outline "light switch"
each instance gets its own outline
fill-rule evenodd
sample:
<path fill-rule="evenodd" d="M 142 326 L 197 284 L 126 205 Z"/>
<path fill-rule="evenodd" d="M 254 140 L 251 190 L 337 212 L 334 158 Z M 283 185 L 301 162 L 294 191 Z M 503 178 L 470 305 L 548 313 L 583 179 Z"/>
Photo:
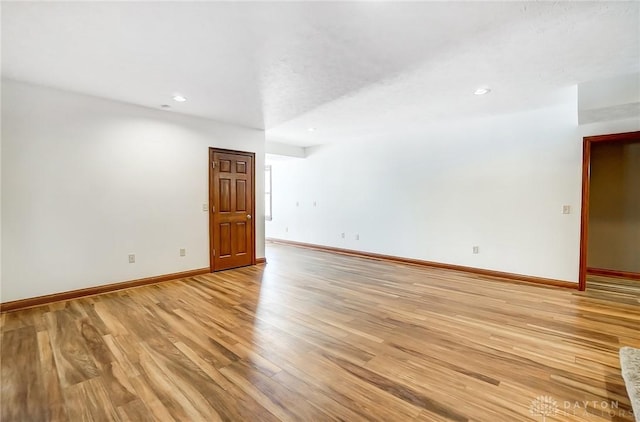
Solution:
<path fill-rule="evenodd" d="M 562 212 L 564 214 L 570 214 L 571 212 L 571 206 L 569 205 L 563 205 Z"/>

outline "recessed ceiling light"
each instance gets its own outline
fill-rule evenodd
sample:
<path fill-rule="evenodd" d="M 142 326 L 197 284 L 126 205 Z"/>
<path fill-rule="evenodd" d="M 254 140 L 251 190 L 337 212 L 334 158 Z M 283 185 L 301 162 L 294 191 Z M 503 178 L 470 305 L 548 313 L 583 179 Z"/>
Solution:
<path fill-rule="evenodd" d="M 167 109 L 171 107 L 171 106 L 167 104 L 163 104 L 159 106 L 162 108 Z"/>
<path fill-rule="evenodd" d="M 487 87 L 483 87 L 475 90 L 474 93 L 476 95 L 484 95 L 492 91 L 491 90 L 491 89 Z"/>
<path fill-rule="evenodd" d="M 186 97 L 185 97 L 181 95 L 174 95 L 173 98 L 174 101 L 179 102 L 185 102 L 187 100 Z"/>
<path fill-rule="evenodd" d="M 314 127 L 310 127 L 307 129 L 309 132 L 313 132 L 316 131 L 316 128 Z"/>

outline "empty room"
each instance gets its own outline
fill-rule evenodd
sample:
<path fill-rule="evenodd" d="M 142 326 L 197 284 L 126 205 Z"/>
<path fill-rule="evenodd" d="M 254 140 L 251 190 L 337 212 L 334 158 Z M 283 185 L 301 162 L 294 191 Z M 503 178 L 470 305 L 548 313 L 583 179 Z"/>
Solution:
<path fill-rule="evenodd" d="M 640 2 L 454 2 L 208 2 L 172 1 L 112 2 L 2 1 L 1 11 L 0 421 L 640 421 Z"/>

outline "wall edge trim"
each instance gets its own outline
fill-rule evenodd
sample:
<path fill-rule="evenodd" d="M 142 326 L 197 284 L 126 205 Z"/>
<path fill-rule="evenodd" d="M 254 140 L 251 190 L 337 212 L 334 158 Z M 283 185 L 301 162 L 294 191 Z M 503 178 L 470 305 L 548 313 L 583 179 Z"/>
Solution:
<path fill-rule="evenodd" d="M 587 274 L 613 277 L 618 278 L 624 278 L 636 280 L 640 280 L 640 273 L 624 271 L 615 270 L 603 268 L 587 267 Z"/>
<path fill-rule="evenodd" d="M 501 281 L 534 284 L 555 287 L 574 289 L 578 289 L 580 285 L 576 282 L 572 282 L 546 278 L 485 269 L 422 260 L 382 254 L 372 253 L 361 251 L 300 242 L 273 238 L 267 238 L 266 241 L 270 242 L 324 251 L 345 255 L 354 256 L 371 259 L 405 264 L 418 266 L 451 270 L 475 274 L 487 277 L 497 278 Z"/>
<path fill-rule="evenodd" d="M 61 292 L 29 298 L 0 303 L 0 313 L 19 310 L 61 301 L 74 299 L 138 287 L 191 277 L 210 273 L 210 267 L 191 270 L 126 281 L 96 286 L 68 291 Z"/>

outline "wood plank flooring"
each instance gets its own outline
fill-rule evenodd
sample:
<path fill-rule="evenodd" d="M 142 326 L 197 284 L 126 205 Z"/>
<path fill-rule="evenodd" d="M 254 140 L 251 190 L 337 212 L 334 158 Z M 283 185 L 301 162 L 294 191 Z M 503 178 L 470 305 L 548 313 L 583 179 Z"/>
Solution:
<path fill-rule="evenodd" d="M 640 300 L 636 290 L 596 288 L 584 292 L 514 283 L 457 272 L 403 265 L 280 245 L 268 245 L 268 264 L 196 277 L 2 314 L 1 327 L 1 421 L 332 421 L 540 421 L 545 420 L 634 421 L 619 370 L 618 349 L 624 345 L 640 347 Z"/>

